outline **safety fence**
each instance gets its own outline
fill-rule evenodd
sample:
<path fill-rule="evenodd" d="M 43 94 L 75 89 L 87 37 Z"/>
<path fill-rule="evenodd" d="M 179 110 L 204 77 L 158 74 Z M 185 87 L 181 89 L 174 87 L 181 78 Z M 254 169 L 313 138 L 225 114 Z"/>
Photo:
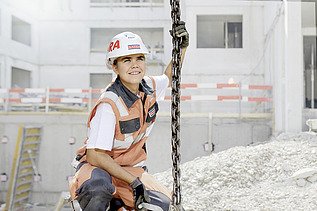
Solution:
<path fill-rule="evenodd" d="M 183 106 L 191 106 L 191 112 L 200 112 L 202 107 L 206 107 L 205 112 L 211 112 L 207 110 L 217 107 L 221 109 L 227 109 L 234 108 L 240 112 L 245 108 L 249 108 L 249 111 L 265 113 L 272 111 L 272 86 L 268 85 L 250 85 L 234 84 L 212 83 L 185 83 L 181 85 L 181 101 L 183 102 Z M 10 89 L 0 89 L 0 110 L 5 112 L 12 111 L 55 112 L 53 111 L 64 112 L 88 112 L 98 99 L 102 89 L 81 89 L 49 88 L 12 88 Z M 167 91 L 165 98 L 161 103 L 163 110 L 168 108 L 169 103 L 171 99 L 170 91 Z"/>
<path fill-rule="evenodd" d="M 208 101 L 229 101 L 227 100 L 233 101 L 258 102 L 272 102 L 271 93 L 265 93 L 268 95 L 259 96 L 255 97 L 249 96 L 242 96 L 241 94 L 242 90 L 252 90 L 257 91 L 261 90 L 270 91 L 272 90 L 272 86 L 264 85 L 250 85 L 230 84 L 226 84 L 206 83 L 203 83 L 199 84 L 183 84 L 181 85 L 181 89 L 235 89 L 241 91 L 239 95 L 192 95 L 194 96 L 189 95 L 181 96 L 181 100 L 186 101 L 184 100 L 199 101 L 203 100 Z M 165 97 L 165 99 L 170 99 L 170 97 Z"/>
<path fill-rule="evenodd" d="M 90 6 L 93 7 L 163 7 L 164 3 L 164 0 L 90 0 Z"/>

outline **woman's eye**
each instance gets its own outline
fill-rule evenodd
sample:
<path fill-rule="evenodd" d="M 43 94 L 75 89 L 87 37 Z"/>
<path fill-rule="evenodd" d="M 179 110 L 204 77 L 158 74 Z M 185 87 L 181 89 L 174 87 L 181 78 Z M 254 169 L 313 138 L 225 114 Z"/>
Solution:
<path fill-rule="evenodd" d="M 125 63 L 130 61 L 130 59 L 125 59 L 123 62 Z"/>
<path fill-rule="evenodd" d="M 144 61 L 144 59 L 145 58 L 141 57 L 137 59 L 140 61 Z"/>

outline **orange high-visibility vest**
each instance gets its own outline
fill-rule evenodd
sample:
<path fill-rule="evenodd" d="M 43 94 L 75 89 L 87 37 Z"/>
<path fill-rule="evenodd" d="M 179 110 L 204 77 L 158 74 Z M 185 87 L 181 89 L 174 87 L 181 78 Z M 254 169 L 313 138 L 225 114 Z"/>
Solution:
<path fill-rule="evenodd" d="M 96 112 L 98 105 L 102 103 L 107 103 L 111 105 L 116 118 L 113 148 L 111 151 L 104 151 L 108 154 L 121 166 L 136 177 L 140 177 L 144 171 L 142 167 L 147 155 L 144 147 L 147 139 L 153 127 L 158 109 L 158 105 L 156 101 L 156 92 L 150 87 L 155 87 L 155 81 L 151 78 L 151 84 L 146 84 L 144 80 L 140 85 L 140 90 L 139 97 L 133 94 L 122 85 L 120 80 L 118 79 L 104 92 L 92 110 L 88 119 L 88 128 L 90 127 L 90 123 Z M 112 176 L 113 185 L 116 187 L 115 197 L 121 198 L 127 206 L 133 207 L 133 199 L 132 190 L 127 183 Z M 76 190 L 85 181 L 90 178 L 91 172 L 95 167 L 91 166 L 92 167 L 83 166 L 77 173 L 77 181 Z M 79 149 L 78 153 L 82 153 L 86 150 L 84 146 L 83 148 Z M 86 161 L 86 155 L 79 161 L 81 162 Z M 84 175 L 81 176 L 81 171 L 85 172 Z"/>

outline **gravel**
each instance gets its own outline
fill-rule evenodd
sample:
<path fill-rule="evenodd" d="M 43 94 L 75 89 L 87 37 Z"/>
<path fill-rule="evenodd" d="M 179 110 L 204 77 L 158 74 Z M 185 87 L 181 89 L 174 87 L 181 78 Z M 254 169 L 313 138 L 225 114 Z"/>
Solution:
<path fill-rule="evenodd" d="M 215 210 L 317 210 L 317 142 L 317 137 L 315 133 L 306 133 L 295 134 L 282 134 L 265 143 L 254 146 L 238 147 L 234 147 L 218 153 L 214 153 L 209 156 L 200 157 L 181 165 L 182 204 L 187 211 L 192 210 L 198 211 Z M 161 183 L 172 189 L 172 182 L 171 169 L 154 175 Z"/>

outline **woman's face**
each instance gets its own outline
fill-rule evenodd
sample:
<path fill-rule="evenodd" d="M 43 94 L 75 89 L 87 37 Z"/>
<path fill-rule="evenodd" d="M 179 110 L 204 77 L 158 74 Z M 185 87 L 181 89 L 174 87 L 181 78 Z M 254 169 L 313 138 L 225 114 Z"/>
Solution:
<path fill-rule="evenodd" d="M 116 74 L 119 75 L 121 82 L 131 91 L 135 93 L 138 91 L 139 85 L 139 84 L 143 78 L 146 72 L 145 56 L 142 54 L 134 54 L 132 55 L 125 56 L 117 58 L 117 62 L 114 66 L 113 64 L 113 69 Z"/>

